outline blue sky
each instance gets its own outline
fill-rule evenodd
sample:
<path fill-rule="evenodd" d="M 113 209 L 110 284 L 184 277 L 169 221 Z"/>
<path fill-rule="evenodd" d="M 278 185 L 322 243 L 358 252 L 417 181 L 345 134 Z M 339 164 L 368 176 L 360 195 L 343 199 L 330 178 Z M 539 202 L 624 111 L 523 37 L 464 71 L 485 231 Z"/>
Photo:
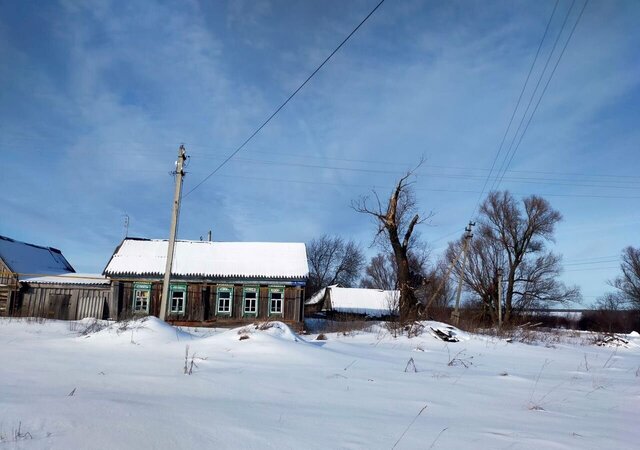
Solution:
<path fill-rule="evenodd" d="M 138 2 L 68 1 L 0 3 L 0 141 L 4 168 L 0 183 L 4 195 L 0 234 L 61 249 L 78 271 L 101 271 L 124 233 L 124 214 L 130 217 L 129 236 L 167 237 L 173 186 L 172 170 L 179 144 L 184 143 L 190 158 L 184 191 L 189 191 L 248 136 L 283 101 L 374 6 L 377 1 L 332 1 Z M 416 187 L 421 210 L 434 216 L 421 232 L 437 254 L 469 220 L 556 1 L 461 2 L 387 1 L 350 41 L 250 144 L 216 175 L 183 200 L 179 238 L 197 239 L 211 229 L 215 240 L 270 241 L 307 241 L 324 233 L 336 233 L 369 245 L 374 228 L 369 219 L 350 210 L 349 202 L 375 187 L 384 196 L 396 178 L 425 155 L 427 162 L 418 172 Z M 607 290 L 606 280 L 616 275 L 616 256 L 626 245 L 639 245 L 640 205 L 640 56 L 640 3 L 633 1 L 590 1 L 500 187 L 521 196 L 535 193 L 546 197 L 565 217 L 558 227 L 554 248 L 567 262 L 564 281 L 581 286 L 587 304 Z M 572 1 L 560 0 L 532 80 L 536 78 Z M 572 26 L 583 3 L 577 0 L 567 22 Z"/>

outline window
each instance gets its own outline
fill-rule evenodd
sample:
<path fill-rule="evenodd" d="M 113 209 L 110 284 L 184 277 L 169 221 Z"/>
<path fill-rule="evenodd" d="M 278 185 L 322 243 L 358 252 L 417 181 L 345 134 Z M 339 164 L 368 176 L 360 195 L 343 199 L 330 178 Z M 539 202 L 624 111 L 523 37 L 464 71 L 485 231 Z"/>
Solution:
<path fill-rule="evenodd" d="M 232 309 L 233 287 L 218 287 L 217 292 L 216 313 L 220 315 L 231 315 Z"/>
<path fill-rule="evenodd" d="M 258 300 L 258 293 L 259 291 L 257 287 L 245 287 L 244 290 L 244 301 L 243 299 L 244 304 L 243 315 L 252 315 L 257 316 Z"/>
<path fill-rule="evenodd" d="M 283 311 L 284 288 L 277 287 L 279 288 L 269 288 L 269 302 L 270 306 L 269 313 L 272 314 L 282 315 Z"/>
<path fill-rule="evenodd" d="M 173 314 L 185 314 L 186 309 L 187 284 L 179 284 L 177 285 L 171 285 L 170 288 L 171 308 L 170 311 Z"/>
<path fill-rule="evenodd" d="M 149 313 L 150 294 L 151 288 L 151 283 L 135 283 L 134 286 L 133 304 L 132 308 L 134 313 Z"/>

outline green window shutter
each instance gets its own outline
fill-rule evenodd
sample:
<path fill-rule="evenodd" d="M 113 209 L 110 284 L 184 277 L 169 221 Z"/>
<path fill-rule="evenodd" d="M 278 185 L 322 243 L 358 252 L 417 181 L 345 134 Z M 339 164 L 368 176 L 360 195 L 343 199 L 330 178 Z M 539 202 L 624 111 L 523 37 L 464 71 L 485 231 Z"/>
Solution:
<path fill-rule="evenodd" d="M 243 286 L 243 309 L 242 313 L 243 317 L 257 317 L 258 313 L 259 297 L 259 286 Z"/>
<path fill-rule="evenodd" d="M 269 316 L 283 316 L 284 312 L 284 296 L 285 290 L 284 286 L 269 286 L 268 290 L 269 292 L 269 304 L 268 306 Z"/>
<path fill-rule="evenodd" d="M 135 314 L 149 314 L 150 303 L 151 299 L 151 283 L 134 283 L 133 287 L 132 306 L 132 312 Z"/>
<path fill-rule="evenodd" d="M 217 286 L 216 307 L 216 315 L 225 316 L 231 316 L 232 312 L 233 304 L 233 298 L 234 288 L 231 286 Z"/>
<path fill-rule="evenodd" d="M 170 304 L 170 314 L 185 314 L 186 310 L 187 294 L 187 284 L 183 283 L 178 284 L 170 284 L 170 290 L 169 297 L 171 301 Z"/>

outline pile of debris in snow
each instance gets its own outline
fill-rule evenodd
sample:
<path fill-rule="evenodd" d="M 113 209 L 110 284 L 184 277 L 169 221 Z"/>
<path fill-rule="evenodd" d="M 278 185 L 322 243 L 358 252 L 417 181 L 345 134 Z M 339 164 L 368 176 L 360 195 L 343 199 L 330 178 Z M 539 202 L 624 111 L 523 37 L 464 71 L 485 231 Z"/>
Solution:
<path fill-rule="evenodd" d="M 628 348 L 629 341 L 618 336 L 614 334 L 608 334 L 606 335 L 599 335 L 594 338 L 594 344 L 598 346 L 605 347 L 623 347 Z"/>

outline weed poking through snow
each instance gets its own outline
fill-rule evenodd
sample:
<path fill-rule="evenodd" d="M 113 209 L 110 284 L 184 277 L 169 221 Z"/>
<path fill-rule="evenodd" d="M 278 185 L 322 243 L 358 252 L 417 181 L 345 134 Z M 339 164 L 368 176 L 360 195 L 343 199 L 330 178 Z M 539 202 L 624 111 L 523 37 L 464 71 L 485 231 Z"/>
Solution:
<path fill-rule="evenodd" d="M 21 422 L 19 422 L 17 429 L 13 429 L 9 435 L 3 434 L 5 433 L 0 433 L 0 443 L 18 442 L 20 441 L 33 439 L 33 438 L 30 432 L 23 432 L 21 428 Z"/>
<path fill-rule="evenodd" d="M 184 366 L 183 371 L 184 369 L 184 374 L 188 375 L 192 375 L 194 367 L 198 369 L 198 365 L 195 362 L 195 353 L 192 354 L 190 360 L 189 357 L 189 345 L 186 345 L 185 354 Z"/>
<path fill-rule="evenodd" d="M 417 367 L 416 367 L 414 359 L 411 357 L 408 361 L 405 368 L 404 372 L 412 372 L 417 373 Z"/>
<path fill-rule="evenodd" d="M 461 350 L 452 357 L 451 356 L 447 345 L 447 349 L 449 360 L 447 365 L 451 367 L 458 366 L 462 366 L 468 368 L 473 364 L 472 362 L 473 356 L 465 356 L 466 349 Z"/>

